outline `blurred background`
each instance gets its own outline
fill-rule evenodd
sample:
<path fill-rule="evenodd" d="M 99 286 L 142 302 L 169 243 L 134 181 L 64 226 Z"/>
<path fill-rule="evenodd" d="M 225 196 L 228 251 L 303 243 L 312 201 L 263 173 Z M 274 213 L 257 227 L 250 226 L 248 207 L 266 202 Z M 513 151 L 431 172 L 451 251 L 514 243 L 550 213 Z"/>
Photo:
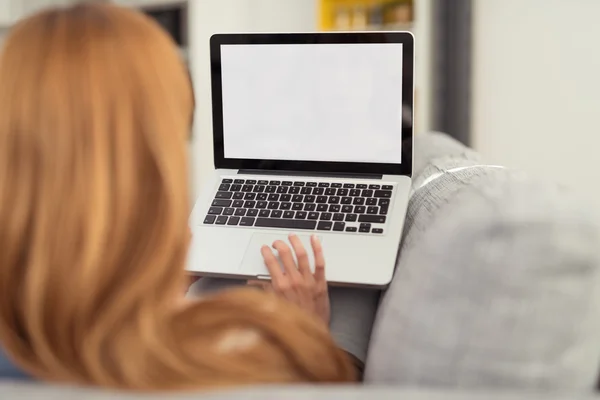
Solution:
<path fill-rule="evenodd" d="M 213 164 L 212 156 L 208 40 L 213 32 L 227 32 L 349 30 L 411 30 L 416 36 L 416 99 L 415 118 L 416 134 L 433 130 L 444 131 L 480 151 L 488 162 L 518 168 L 577 188 L 590 197 L 600 197 L 600 169 L 595 165 L 600 147 L 599 97 L 600 89 L 600 54 L 595 43 L 600 36 L 600 0 L 186 0 L 114 0 L 112 2 L 141 9 L 156 18 L 173 36 L 190 66 L 194 81 L 198 105 L 193 139 L 190 147 L 193 163 L 192 187 L 194 192 Z M 0 0 L 0 41 L 15 20 L 50 5 L 71 4 L 75 0 Z"/>

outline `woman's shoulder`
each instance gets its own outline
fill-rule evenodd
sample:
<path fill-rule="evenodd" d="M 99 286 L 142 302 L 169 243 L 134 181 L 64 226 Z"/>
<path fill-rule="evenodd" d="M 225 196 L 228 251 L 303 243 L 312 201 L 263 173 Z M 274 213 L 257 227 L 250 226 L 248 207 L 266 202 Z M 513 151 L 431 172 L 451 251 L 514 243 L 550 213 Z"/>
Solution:
<path fill-rule="evenodd" d="M 0 346 L 0 379 L 19 379 L 21 380 L 26 379 L 30 378 L 10 360 Z"/>

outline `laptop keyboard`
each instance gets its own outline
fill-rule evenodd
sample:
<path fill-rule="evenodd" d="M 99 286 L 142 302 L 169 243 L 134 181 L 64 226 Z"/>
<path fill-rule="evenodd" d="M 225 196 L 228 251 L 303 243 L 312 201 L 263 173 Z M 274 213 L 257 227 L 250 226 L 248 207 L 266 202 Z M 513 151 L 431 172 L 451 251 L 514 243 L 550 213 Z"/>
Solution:
<path fill-rule="evenodd" d="M 383 184 L 361 184 L 337 182 L 316 182 L 308 180 L 281 181 L 277 180 L 233 179 L 222 179 L 214 198 L 203 223 L 209 225 L 218 225 L 267 228 L 277 228 L 291 230 L 313 230 L 358 233 L 383 234 L 394 186 Z"/>

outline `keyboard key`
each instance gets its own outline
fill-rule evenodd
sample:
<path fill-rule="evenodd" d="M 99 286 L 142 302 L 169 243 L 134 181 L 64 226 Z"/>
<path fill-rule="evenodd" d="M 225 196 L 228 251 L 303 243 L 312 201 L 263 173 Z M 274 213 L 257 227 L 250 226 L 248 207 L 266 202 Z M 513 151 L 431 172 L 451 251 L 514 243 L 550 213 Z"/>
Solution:
<path fill-rule="evenodd" d="M 268 197 L 268 201 L 278 201 L 280 196 L 279 194 L 269 194 Z"/>
<path fill-rule="evenodd" d="M 227 207 L 231 206 L 232 202 L 231 200 L 224 200 L 216 199 L 212 202 L 211 206 L 216 207 Z"/>
<path fill-rule="evenodd" d="M 323 195 L 325 193 L 325 189 L 323 188 L 314 188 L 313 190 L 313 194 L 316 195 Z"/>
<path fill-rule="evenodd" d="M 258 214 L 259 209 L 249 209 L 246 214 L 247 216 L 252 217 L 256 217 Z"/>
<path fill-rule="evenodd" d="M 273 202 L 269 202 L 267 207 L 269 208 L 267 209 L 275 210 L 279 208 L 279 203 L 274 201 Z"/>
<path fill-rule="evenodd" d="M 231 199 L 232 197 L 232 193 L 230 192 L 218 191 L 215 196 L 216 199 Z"/>
<path fill-rule="evenodd" d="M 316 197 L 312 195 L 308 195 L 304 197 L 303 202 L 306 203 L 314 203 L 316 201 Z"/>
<path fill-rule="evenodd" d="M 382 224 L 386 222 L 386 216 L 378 215 L 372 215 L 364 214 L 359 216 L 358 220 L 359 222 L 368 223 L 378 223 Z"/>
<path fill-rule="evenodd" d="M 284 186 L 292 186 L 293 182 L 289 181 L 283 181 L 281 184 Z"/>
<path fill-rule="evenodd" d="M 379 198 L 378 205 L 381 206 L 389 206 L 390 202 L 390 200 L 389 199 L 381 198 L 380 200 Z"/>
<path fill-rule="evenodd" d="M 310 187 L 303 187 L 300 192 L 300 194 L 305 195 L 310 195 L 312 193 L 313 189 Z"/>
<path fill-rule="evenodd" d="M 308 182 L 307 181 L 306 186 L 311 187 L 317 187 L 317 182 Z"/>
<path fill-rule="evenodd" d="M 320 219 L 324 221 L 329 221 L 331 220 L 333 216 L 332 213 L 326 212 L 322 212 L 320 216 Z"/>
<path fill-rule="evenodd" d="M 272 185 L 277 186 L 281 184 L 281 182 L 279 181 L 273 181 L 275 180 L 271 181 L 270 180 L 269 185 Z"/>
<path fill-rule="evenodd" d="M 223 215 L 230 216 L 234 214 L 235 210 L 234 208 L 225 208 L 223 212 Z"/>
<path fill-rule="evenodd" d="M 241 191 L 244 192 L 251 192 L 253 188 L 253 186 L 251 185 L 243 185 Z"/>
<path fill-rule="evenodd" d="M 332 183 L 331 186 L 333 188 L 341 188 L 342 186 L 342 184 L 340 183 Z"/>
<path fill-rule="evenodd" d="M 347 214 L 345 218 L 345 221 L 348 222 L 356 222 L 358 217 L 356 214 Z"/>
<path fill-rule="evenodd" d="M 343 221 L 344 219 L 344 214 L 340 213 L 337 213 L 333 214 L 333 220 L 336 221 Z"/>
<path fill-rule="evenodd" d="M 267 208 L 268 204 L 266 201 L 257 201 L 256 208 L 260 209 L 264 209 Z"/>
<path fill-rule="evenodd" d="M 349 192 L 349 190 L 347 189 L 338 189 L 336 195 L 339 196 L 347 196 Z"/>
<path fill-rule="evenodd" d="M 259 180 L 258 183 L 258 185 L 267 185 L 270 183 L 266 180 Z"/>
<path fill-rule="evenodd" d="M 267 186 L 265 189 L 265 193 L 275 193 L 277 189 L 277 186 Z"/>
<path fill-rule="evenodd" d="M 292 197 L 291 201 L 295 203 L 301 203 L 303 199 L 303 196 L 301 195 L 296 195 L 292 196 Z"/>
<path fill-rule="evenodd" d="M 355 184 L 349 183 L 347 183 L 342 186 L 347 189 L 351 189 L 355 187 Z"/>
<path fill-rule="evenodd" d="M 291 210 L 292 204 L 288 202 L 282 202 L 284 203 L 280 203 L 280 205 L 279 209 L 284 210 Z"/>
<path fill-rule="evenodd" d="M 248 180 L 247 179 L 246 184 L 250 185 L 254 185 L 258 182 L 255 180 Z"/>
<path fill-rule="evenodd" d="M 283 218 L 287 218 L 289 219 L 294 218 L 294 213 L 295 215 L 294 211 L 285 211 L 283 214 Z"/>
<path fill-rule="evenodd" d="M 292 196 L 288 194 L 283 194 L 282 196 L 281 194 L 280 201 L 284 202 L 288 202 L 291 201 Z"/>
<path fill-rule="evenodd" d="M 329 231 L 332 229 L 333 223 L 329 221 L 320 221 L 317 226 L 317 230 L 320 230 Z"/>
<path fill-rule="evenodd" d="M 246 182 L 242 179 L 235 179 L 234 182 L 236 184 L 243 184 Z"/>
<path fill-rule="evenodd" d="M 228 217 L 226 216 L 218 216 L 215 223 L 218 225 L 225 225 L 227 223 Z"/>
<path fill-rule="evenodd" d="M 327 188 L 329 189 L 326 189 L 324 194 L 327 196 L 331 196 L 336 195 L 336 189 L 332 188 Z"/>
<path fill-rule="evenodd" d="M 307 212 L 303 211 L 297 211 L 295 215 L 295 219 L 306 219 L 307 217 Z"/>
<path fill-rule="evenodd" d="M 256 218 L 250 217 L 245 217 L 240 220 L 240 226 L 250 226 L 254 225 L 254 220 L 256 220 Z"/>
<path fill-rule="evenodd" d="M 333 231 L 344 231 L 345 227 L 345 223 L 343 222 L 335 222 L 333 226 Z"/>
<path fill-rule="evenodd" d="M 341 199 L 340 197 L 336 196 L 331 196 L 330 198 L 329 196 L 328 203 L 331 204 L 339 204 Z"/>
<path fill-rule="evenodd" d="M 374 193 L 374 197 L 379 198 L 391 198 L 392 196 L 392 191 L 388 190 L 376 190 Z"/>
<path fill-rule="evenodd" d="M 244 193 L 242 192 L 234 192 L 232 198 L 235 199 L 243 199 L 244 195 Z"/>
<path fill-rule="evenodd" d="M 366 189 L 362 191 L 361 196 L 364 197 L 372 197 L 373 195 L 373 190 L 367 189 Z"/>
<path fill-rule="evenodd" d="M 355 227 L 346 227 L 346 232 L 357 232 L 357 228 Z"/>
<path fill-rule="evenodd" d="M 350 206 L 343 206 L 342 208 L 342 212 L 347 214 L 352 212 L 353 210 L 354 212 L 354 207 Z"/>
<path fill-rule="evenodd" d="M 234 192 L 238 192 L 241 191 L 242 185 L 237 184 L 233 184 L 232 186 L 231 184 L 230 191 Z"/>
<path fill-rule="evenodd" d="M 380 185 L 376 184 L 371 184 L 370 186 L 369 184 L 369 189 L 380 189 Z"/>
<path fill-rule="evenodd" d="M 303 208 L 303 204 L 301 203 L 293 203 L 292 208 L 292 210 L 299 211 L 297 210 L 302 210 Z"/>
<path fill-rule="evenodd" d="M 371 198 L 367 198 L 366 201 L 366 205 L 371 206 L 377 205 L 377 198 L 373 198 L 375 197 Z"/>
<path fill-rule="evenodd" d="M 292 194 L 296 194 L 300 193 L 301 188 L 299 187 L 294 186 L 289 188 L 289 192 L 288 193 Z"/>
<path fill-rule="evenodd" d="M 206 224 L 213 224 L 215 222 L 216 218 L 216 216 L 214 215 L 207 215 L 203 223 Z"/>
<path fill-rule="evenodd" d="M 235 208 L 243 207 L 244 203 L 244 201 L 242 200 L 235 200 L 234 202 L 233 200 L 232 206 Z"/>
<path fill-rule="evenodd" d="M 316 201 L 318 203 L 324 204 L 327 203 L 327 199 L 328 200 L 326 196 L 317 196 Z"/>
<path fill-rule="evenodd" d="M 385 231 L 383 229 L 379 228 L 373 228 L 372 231 L 372 233 L 377 234 L 381 234 Z"/>
<path fill-rule="evenodd" d="M 294 219 L 283 219 L 261 218 L 257 218 L 254 225 L 256 227 L 282 228 L 289 229 L 297 229 L 314 230 L 317 224 L 317 221 L 304 220 Z"/>
<path fill-rule="evenodd" d="M 273 210 L 271 213 L 271 217 L 274 218 L 281 218 L 283 214 L 283 211 L 279 210 Z"/>
<path fill-rule="evenodd" d="M 360 197 L 356 197 L 355 199 L 354 197 L 353 204 L 356 205 L 364 205 L 365 201 L 365 199 Z"/>
<path fill-rule="evenodd" d="M 246 193 L 244 197 L 244 200 L 254 200 L 256 198 L 256 194 L 254 193 Z"/>
<path fill-rule="evenodd" d="M 300 187 L 305 186 L 305 183 L 303 182 L 294 182 L 294 184 L 292 185 Z"/>
<path fill-rule="evenodd" d="M 221 215 L 222 211 L 223 213 L 223 208 L 219 207 L 212 207 L 208 209 L 208 213 L 211 215 Z"/>
<path fill-rule="evenodd" d="M 367 207 L 367 214 L 377 215 L 379 210 L 379 207 L 375 206 L 369 206 L 371 207 Z"/>
<path fill-rule="evenodd" d="M 316 210 L 320 212 L 323 212 L 328 211 L 328 205 L 326 204 L 318 204 Z"/>
<path fill-rule="evenodd" d="M 261 193 L 265 191 L 265 186 L 263 185 L 256 185 L 258 186 L 254 186 L 253 192 L 256 193 Z"/>
<path fill-rule="evenodd" d="M 383 185 L 382 188 L 384 190 L 393 190 L 393 186 L 391 185 Z"/>
<path fill-rule="evenodd" d="M 307 218 L 310 220 L 315 220 L 319 219 L 319 213 L 317 212 L 309 212 Z"/>
<path fill-rule="evenodd" d="M 352 203 L 352 198 L 350 197 L 342 197 L 341 202 L 341 204 L 343 204 L 347 205 Z"/>
<path fill-rule="evenodd" d="M 364 206 L 355 206 L 354 211 L 354 213 L 359 214 L 364 214 L 366 211 L 366 207 Z"/>
<path fill-rule="evenodd" d="M 356 187 L 358 189 L 366 189 L 367 187 L 367 185 L 365 184 L 357 184 Z"/>
<path fill-rule="evenodd" d="M 264 193 L 261 193 L 257 195 L 256 199 L 260 201 L 263 201 L 268 199 L 268 194 Z"/>
<path fill-rule="evenodd" d="M 222 184 L 220 185 L 218 190 L 223 191 L 228 191 L 230 190 L 230 186 L 232 185 L 229 184 Z"/>
<path fill-rule="evenodd" d="M 305 203 L 304 206 L 304 211 L 315 211 L 316 207 L 316 204 L 314 203 Z"/>
<path fill-rule="evenodd" d="M 341 206 L 339 205 L 333 204 L 329 206 L 329 212 L 335 213 L 340 212 L 341 208 Z"/>
<path fill-rule="evenodd" d="M 371 229 L 371 224 L 365 223 L 361 223 L 359 227 L 359 232 L 364 233 L 369 233 Z"/>
<path fill-rule="evenodd" d="M 284 186 L 280 186 L 278 187 L 277 188 L 276 193 L 284 194 L 288 192 L 288 187 Z"/>
<path fill-rule="evenodd" d="M 242 208 L 238 208 L 238 210 L 237 208 L 234 214 L 236 216 L 245 216 L 246 212 L 246 209 Z"/>
<path fill-rule="evenodd" d="M 379 212 L 380 215 L 387 215 L 388 213 L 388 208 L 390 207 L 386 206 L 381 206 Z"/>
<path fill-rule="evenodd" d="M 353 197 L 355 197 L 360 196 L 361 192 L 361 190 L 357 189 L 353 189 L 349 191 L 349 195 Z"/>
<path fill-rule="evenodd" d="M 326 188 L 330 186 L 330 184 L 328 183 L 322 182 L 318 184 L 318 187 L 322 188 Z"/>
<path fill-rule="evenodd" d="M 226 179 L 228 178 L 224 179 L 223 178 L 222 183 L 229 184 L 233 183 L 233 180 L 231 179 Z"/>
<path fill-rule="evenodd" d="M 262 210 L 260 210 L 259 215 L 261 217 L 269 217 L 271 212 L 270 210 L 264 209 Z"/>
<path fill-rule="evenodd" d="M 245 201 L 244 206 L 246 208 L 255 208 L 256 206 L 256 201 Z"/>
<path fill-rule="evenodd" d="M 239 221 L 240 221 L 240 217 L 235 216 L 231 216 L 233 217 L 230 217 L 227 223 L 227 225 L 235 226 L 238 225 Z"/>

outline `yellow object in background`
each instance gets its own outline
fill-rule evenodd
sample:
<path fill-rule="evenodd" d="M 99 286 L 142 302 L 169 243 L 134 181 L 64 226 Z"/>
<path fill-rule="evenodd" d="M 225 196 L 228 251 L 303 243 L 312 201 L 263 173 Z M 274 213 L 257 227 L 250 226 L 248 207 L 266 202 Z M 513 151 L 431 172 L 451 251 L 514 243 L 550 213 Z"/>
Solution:
<path fill-rule="evenodd" d="M 371 30 L 409 30 L 413 19 L 413 0 L 319 0 L 319 15 L 320 29 L 324 31 Z"/>

